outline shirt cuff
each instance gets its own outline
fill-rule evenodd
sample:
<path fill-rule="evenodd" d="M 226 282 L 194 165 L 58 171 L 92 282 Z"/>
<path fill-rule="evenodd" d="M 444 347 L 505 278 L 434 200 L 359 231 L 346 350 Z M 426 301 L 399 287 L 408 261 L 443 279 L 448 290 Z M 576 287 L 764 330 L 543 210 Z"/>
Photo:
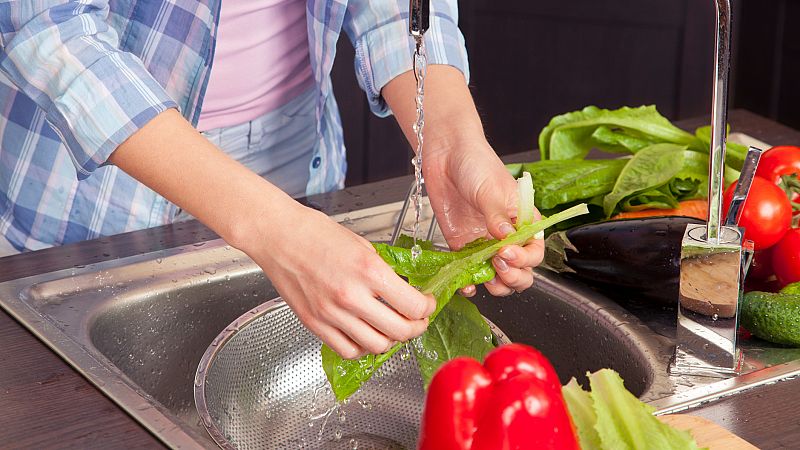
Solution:
<path fill-rule="evenodd" d="M 355 61 L 357 78 L 362 89 L 366 92 L 370 108 L 379 118 L 391 115 L 391 110 L 381 95 L 381 90 L 389 81 L 413 68 L 414 39 L 408 34 L 408 22 L 404 19 L 386 23 L 361 35 L 354 43 L 356 57 Z M 440 64 L 454 66 L 463 73 L 467 82 L 469 81 L 469 72 L 467 55 L 463 36 L 452 18 L 442 15 L 437 15 L 432 11 L 429 30 L 424 34 L 428 65 Z"/>
<path fill-rule="evenodd" d="M 54 99 L 47 111 L 47 119 L 61 137 L 75 165 L 79 179 L 85 179 L 96 169 L 105 163 L 116 148 L 153 118 L 165 110 L 179 107 L 144 67 L 137 56 L 124 52 L 110 52 L 96 60 L 72 80 L 68 88 L 64 90 L 62 95 Z"/>

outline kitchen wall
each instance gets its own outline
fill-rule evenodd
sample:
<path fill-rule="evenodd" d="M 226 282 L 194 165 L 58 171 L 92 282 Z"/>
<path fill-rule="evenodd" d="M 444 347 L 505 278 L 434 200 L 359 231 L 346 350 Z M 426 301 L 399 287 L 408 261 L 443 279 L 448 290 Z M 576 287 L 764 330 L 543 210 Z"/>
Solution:
<path fill-rule="evenodd" d="M 673 120 L 709 114 L 714 27 L 714 5 L 706 0 L 571 0 L 567 2 L 519 0 L 462 0 L 460 25 L 467 41 L 472 77 L 470 85 L 490 141 L 500 155 L 534 149 L 538 133 L 551 116 L 591 104 L 611 108 L 627 105 L 655 104 L 664 115 Z M 800 16 L 800 1 L 734 0 L 734 73 L 731 84 L 731 103 L 800 127 L 800 110 L 796 107 L 800 93 L 800 37 L 798 29 L 787 25 L 790 18 Z M 348 40 L 342 39 L 333 73 L 335 90 L 342 110 L 349 165 L 348 186 L 410 173 L 411 151 L 393 119 L 378 119 L 370 113 L 353 75 L 353 50 Z"/>

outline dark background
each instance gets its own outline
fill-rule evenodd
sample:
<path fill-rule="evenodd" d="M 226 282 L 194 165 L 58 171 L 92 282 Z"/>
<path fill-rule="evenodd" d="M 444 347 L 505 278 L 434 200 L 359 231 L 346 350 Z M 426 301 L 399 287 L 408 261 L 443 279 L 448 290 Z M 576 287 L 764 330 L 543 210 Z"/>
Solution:
<path fill-rule="evenodd" d="M 571 0 L 567 2 L 520 0 L 460 0 L 460 25 L 466 40 L 471 72 L 470 86 L 491 144 L 500 155 L 534 149 L 539 132 L 552 116 L 591 104 L 606 108 L 655 104 L 668 119 L 676 120 L 710 113 L 715 10 L 710 0 Z M 800 129 L 800 28 L 791 26 L 792 20 L 800 18 L 800 0 L 733 0 L 733 46 L 730 107 L 747 109 Z M 353 73 L 353 50 L 347 38 L 340 41 L 333 73 L 335 91 L 342 113 L 349 164 L 347 185 L 354 185 L 411 173 L 411 151 L 393 118 L 379 119 L 371 114 Z"/>

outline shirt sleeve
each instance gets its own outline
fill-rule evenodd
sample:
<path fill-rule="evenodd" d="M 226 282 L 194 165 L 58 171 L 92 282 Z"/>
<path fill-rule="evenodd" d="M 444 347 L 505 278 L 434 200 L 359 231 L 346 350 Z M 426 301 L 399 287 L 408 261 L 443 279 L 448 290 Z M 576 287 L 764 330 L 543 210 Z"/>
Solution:
<path fill-rule="evenodd" d="M 355 48 L 355 71 L 360 86 L 366 93 L 371 110 L 377 115 L 383 117 L 392 113 L 380 93 L 382 88 L 395 77 L 412 69 L 412 57 L 415 43 L 408 32 L 409 0 L 383 0 L 379 1 L 359 0 L 350 0 L 345 18 L 344 28 Z M 428 64 L 441 64 L 454 66 L 460 70 L 468 81 L 469 77 L 468 60 L 463 36 L 458 27 L 458 13 L 456 0 L 431 0 L 429 30 L 424 34 Z"/>
<path fill-rule="evenodd" d="M 0 6 L 0 32 L 2 36 L 0 55 L 0 70 L 20 90 L 45 111 L 47 120 L 61 138 L 75 165 L 79 180 L 88 177 L 91 172 L 103 164 L 118 146 L 155 116 L 169 108 L 178 108 L 176 104 L 135 55 L 119 50 L 119 36 L 107 23 L 109 11 L 108 0 L 45 0 L 12 2 Z"/>

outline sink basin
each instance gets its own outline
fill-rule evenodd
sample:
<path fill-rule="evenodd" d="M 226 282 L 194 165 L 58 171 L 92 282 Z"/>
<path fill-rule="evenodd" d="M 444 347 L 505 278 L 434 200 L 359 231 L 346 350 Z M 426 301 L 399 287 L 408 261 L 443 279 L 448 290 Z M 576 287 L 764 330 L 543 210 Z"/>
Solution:
<path fill-rule="evenodd" d="M 243 313 L 279 295 L 257 266 L 247 256 L 217 240 L 83 267 L 54 272 L 0 284 L 0 304 L 167 445 L 178 448 L 216 447 L 200 422 L 193 403 L 193 376 L 203 353 L 219 332 Z M 610 367 L 621 373 L 629 389 L 644 399 L 654 399 L 662 389 L 670 341 L 651 332 L 649 328 L 625 309 L 582 285 L 553 274 L 536 272 L 536 284 L 524 293 L 500 299 L 481 291 L 474 299 L 482 313 L 493 322 L 513 341 L 534 345 L 549 357 L 564 381 L 574 376 L 582 378 L 586 371 Z M 336 217 L 340 222 L 372 240 L 387 240 L 401 204 L 389 204 Z"/>

